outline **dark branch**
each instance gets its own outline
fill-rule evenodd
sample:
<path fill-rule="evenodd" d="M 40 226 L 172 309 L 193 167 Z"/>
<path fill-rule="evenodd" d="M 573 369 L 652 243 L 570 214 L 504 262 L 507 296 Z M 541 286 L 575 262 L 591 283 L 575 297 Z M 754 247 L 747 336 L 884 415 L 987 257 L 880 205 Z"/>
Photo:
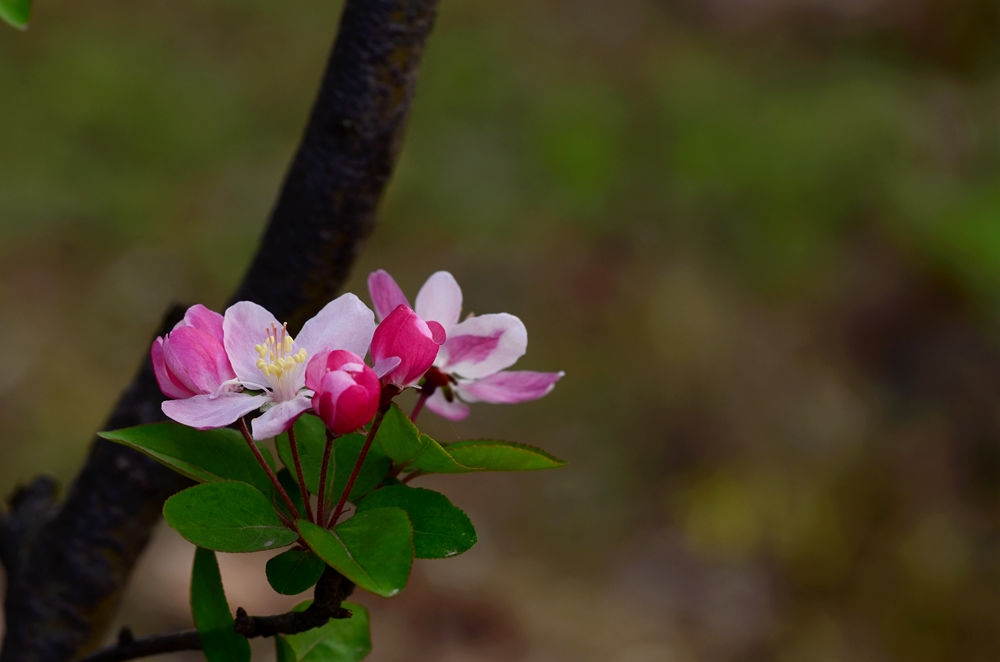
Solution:
<path fill-rule="evenodd" d="M 340 619 L 351 617 L 351 612 L 340 605 L 350 595 L 354 588 L 354 584 L 335 571 L 328 567 L 318 582 L 314 592 L 314 600 L 306 610 L 299 612 L 289 612 L 273 616 L 259 617 L 249 617 L 243 608 L 238 608 L 234 626 L 235 630 L 248 638 L 273 636 L 277 634 L 293 634 L 306 631 L 323 625 L 333 618 Z"/>
<path fill-rule="evenodd" d="M 116 645 L 107 647 L 83 658 L 78 662 L 117 662 L 166 653 L 190 650 L 201 650 L 203 645 L 197 630 L 188 630 L 175 633 L 149 636 L 138 639 L 133 638 L 129 630 L 123 628 Z"/>
<path fill-rule="evenodd" d="M 358 251 L 373 227 L 376 206 L 394 164 L 414 88 L 421 52 L 433 22 L 436 0 L 347 0 L 340 28 L 303 140 L 295 156 L 259 250 L 233 298 L 257 301 L 296 328 L 338 292 Z M 160 516 L 162 501 L 185 484 L 185 480 L 137 452 L 96 439 L 85 465 L 69 490 L 61 507 L 39 514 L 29 536 L 10 523 L 28 518 L 14 511 L 3 526 L 3 559 L 8 568 L 5 638 L 0 662 L 66 662 L 95 647 L 112 616 L 129 573 Z M 105 430 L 161 420 L 160 395 L 144 350 L 139 371 L 108 418 Z M 172 325 L 170 315 L 160 333 Z"/>
<path fill-rule="evenodd" d="M 308 608 L 302 611 L 262 617 L 250 617 L 242 607 L 238 608 L 233 629 L 247 638 L 273 636 L 277 634 L 297 634 L 323 625 L 333 618 L 350 618 L 352 613 L 340 605 L 354 590 L 354 584 L 329 567 L 324 572 L 314 590 L 314 599 Z M 202 644 L 198 631 L 192 630 L 135 639 L 128 628 L 124 628 L 120 633 L 116 644 L 97 651 L 82 658 L 77 662 L 116 662 L 177 651 L 202 649 Z"/>

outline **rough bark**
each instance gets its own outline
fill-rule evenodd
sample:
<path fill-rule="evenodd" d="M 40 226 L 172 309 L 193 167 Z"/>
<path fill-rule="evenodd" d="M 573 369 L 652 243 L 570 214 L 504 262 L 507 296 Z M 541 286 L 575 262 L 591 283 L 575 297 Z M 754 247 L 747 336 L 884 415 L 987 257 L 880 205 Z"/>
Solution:
<path fill-rule="evenodd" d="M 362 243 L 373 229 L 375 208 L 395 162 L 412 96 L 423 46 L 433 24 L 436 0 L 347 0 L 339 30 L 305 134 L 289 170 L 260 247 L 233 299 L 256 301 L 296 328 L 338 292 Z M 64 662 L 80 657 L 99 643 L 115 610 L 127 578 L 159 517 L 163 500 L 185 484 L 183 479 L 134 451 L 95 438 L 88 459 L 61 503 L 56 502 L 52 482 L 42 478 L 13 496 L 9 513 L 0 520 L 0 558 L 7 568 L 6 631 L 0 662 Z M 160 395 L 144 350 L 139 370 L 108 418 L 105 430 L 160 420 Z M 160 331 L 170 328 L 180 310 L 168 314 Z"/>

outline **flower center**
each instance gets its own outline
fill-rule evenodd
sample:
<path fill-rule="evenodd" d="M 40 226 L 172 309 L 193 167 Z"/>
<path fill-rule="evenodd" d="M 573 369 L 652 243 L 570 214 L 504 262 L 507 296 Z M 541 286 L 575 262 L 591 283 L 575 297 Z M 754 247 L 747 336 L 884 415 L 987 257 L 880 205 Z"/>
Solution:
<path fill-rule="evenodd" d="M 299 364 L 304 363 L 307 357 L 307 351 L 303 348 L 293 354 L 294 342 L 292 338 L 287 332 L 287 324 L 283 324 L 280 328 L 273 323 L 266 333 L 267 333 L 264 343 L 254 346 L 260 357 L 256 365 L 265 376 L 280 379 L 286 374 L 290 372 Z"/>

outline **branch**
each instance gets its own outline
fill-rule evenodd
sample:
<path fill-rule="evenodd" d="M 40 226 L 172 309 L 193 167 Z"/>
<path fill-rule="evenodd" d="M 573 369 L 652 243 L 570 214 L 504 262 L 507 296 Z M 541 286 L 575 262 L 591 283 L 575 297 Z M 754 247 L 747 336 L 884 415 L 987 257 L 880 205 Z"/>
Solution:
<path fill-rule="evenodd" d="M 83 658 L 78 662 L 119 662 L 153 655 L 190 650 L 201 650 L 203 646 L 199 633 L 195 630 L 186 630 L 181 632 L 150 636 L 137 639 L 133 638 L 130 630 L 124 628 L 119 635 L 117 644 L 99 650 Z"/>
<path fill-rule="evenodd" d="M 249 617 L 243 608 L 238 608 L 234 625 L 236 631 L 248 638 L 273 636 L 277 634 L 296 634 L 324 625 L 331 619 L 342 619 L 351 617 L 351 612 L 340 605 L 353 592 L 354 584 L 333 569 L 327 567 L 316 586 L 313 601 L 308 608 L 300 612 L 292 612 L 266 617 Z"/>
<path fill-rule="evenodd" d="M 297 634 L 323 625 L 333 618 L 351 618 L 351 612 L 340 605 L 353 592 L 354 584 L 328 566 L 314 589 L 314 600 L 308 608 L 300 612 L 291 612 L 265 617 L 250 617 L 242 607 L 238 608 L 234 624 L 234 630 L 248 638 L 281 634 Z M 124 628 L 120 633 L 116 644 L 97 651 L 83 658 L 78 662 L 121 662 L 132 659 L 177 651 L 202 649 L 202 642 L 196 629 L 135 639 L 128 628 Z"/>
<path fill-rule="evenodd" d="M 338 292 L 357 252 L 372 229 L 377 204 L 395 162 L 413 93 L 422 49 L 433 23 L 436 0 L 347 0 L 340 28 L 305 134 L 289 170 L 260 247 L 233 299 L 256 301 L 296 328 Z M 38 516 L 29 536 L 9 523 L 29 519 L 16 508 L 3 526 L 3 559 L 8 568 L 5 635 L 0 662 L 67 662 L 96 647 L 113 614 L 123 587 L 159 516 L 163 500 L 186 484 L 186 480 L 137 452 L 97 439 L 84 466 L 70 488 L 62 505 Z M 161 420 L 161 398 L 145 350 L 138 371 L 110 415 L 105 430 Z M 160 332 L 172 327 L 169 315 Z"/>

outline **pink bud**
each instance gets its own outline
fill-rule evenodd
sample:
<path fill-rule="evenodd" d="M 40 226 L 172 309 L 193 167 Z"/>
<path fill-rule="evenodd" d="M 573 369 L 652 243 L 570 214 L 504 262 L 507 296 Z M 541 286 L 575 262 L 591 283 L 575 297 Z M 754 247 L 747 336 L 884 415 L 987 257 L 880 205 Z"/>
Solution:
<path fill-rule="evenodd" d="M 151 357 L 156 378 L 162 392 L 168 397 L 178 399 L 187 398 L 200 394 L 215 394 L 224 382 L 234 379 L 235 375 L 222 341 L 223 316 L 198 304 L 188 309 L 183 320 L 177 323 L 170 333 L 155 340 L 151 349 Z"/>
<path fill-rule="evenodd" d="M 422 376 L 434 362 L 440 345 L 445 341 L 445 333 L 443 327 L 437 322 L 426 322 L 407 306 L 401 303 L 379 324 L 374 333 L 371 346 L 371 351 L 376 373 L 381 377 L 384 382 L 403 387 L 414 382 Z"/>
<path fill-rule="evenodd" d="M 372 419 L 379 405 L 380 383 L 374 371 L 364 363 L 360 357 L 347 350 L 322 351 L 309 362 L 305 376 L 306 386 L 314 391 L 312 407 L 315 412 L 335 434 L 345 434 L 356 430 Z"/>

